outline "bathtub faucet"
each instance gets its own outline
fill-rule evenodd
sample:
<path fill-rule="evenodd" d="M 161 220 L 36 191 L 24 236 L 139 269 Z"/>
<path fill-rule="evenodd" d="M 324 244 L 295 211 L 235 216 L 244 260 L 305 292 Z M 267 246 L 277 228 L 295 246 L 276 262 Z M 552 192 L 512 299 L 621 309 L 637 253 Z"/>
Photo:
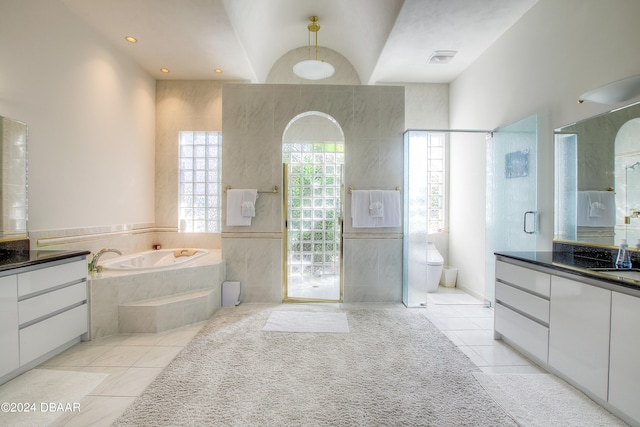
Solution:
<path fill-rule="evenodd" d="M 116 249 L 112 249 L 102 248 L 98 253 L 94 255 L 90 264 L 89 270 L 91 271 L 95 271 L 99 272 L 102 271 L 102 267 L 97 265 L 100 258 L 104 253 L 111 252 L 115 253 L 119 255 L 123 255 L 121 251 Z"/>

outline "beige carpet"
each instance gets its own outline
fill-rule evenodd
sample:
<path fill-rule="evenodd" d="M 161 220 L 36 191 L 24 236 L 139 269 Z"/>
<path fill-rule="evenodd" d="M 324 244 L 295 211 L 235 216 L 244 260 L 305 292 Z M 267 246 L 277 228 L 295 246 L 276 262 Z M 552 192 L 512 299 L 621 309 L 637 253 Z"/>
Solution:
<path fill-rule="evenodd" d="M 272 311 L 262 331 L 279 332 L 316 333 L 349 333 L 349 328 L 346 313 L 307 312 L 289 311 Z"/>
<path fill-rule="evenodd" d="M 121 426 L 153 425 L 158 426 L 448 426 L 512 426 L 516 425 L 482 388 L 472 374 L 478 368 L 419 312 L 396 306 L 353 306 L 342 308 L 336 304 L 264 306 L 244 304 L 239 307 L 220 309 L 195 338 L 156 379 L 114 425 Z M 350 334 L 305 333 L 267 333 L 261 330 L 273 310 L 337 313 L 345 313 L 349 321 Z"/>
<path fill-rule="evenodd" d="M 104 380 L 109 375 L 98 373 L 93 373 L 59 370 L 32 369 L 0 387 L 0 402 L 3 406 L 0 412 L 0 426 L 47 426 L 65 413 L 81 411 L 80 400 Z"/>
<path fill-rule="evenodd" d="M 544 427 L 625 426 L 628 425 L 591 400 L 583 393 L 559 378 L 551 374 L 495 374 L 475 373 L 474 375 L 495 401 L 517 420 L 522 427 Z"/>

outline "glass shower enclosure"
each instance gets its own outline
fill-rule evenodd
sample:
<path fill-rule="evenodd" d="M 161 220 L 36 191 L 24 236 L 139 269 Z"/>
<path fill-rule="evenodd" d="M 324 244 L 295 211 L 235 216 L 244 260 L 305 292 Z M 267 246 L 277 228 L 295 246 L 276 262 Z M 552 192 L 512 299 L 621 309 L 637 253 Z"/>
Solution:
<path fill-rule="evenodd" d="M 427 297 L 427 245 L 429 241 L 429 234 L 441 232 L 445 226 L 445 133 L 420 130 L 409 130 L 404 133 L 404 177 L 403 284 L 403 303 L 408 307 L 425 306 Z"/>

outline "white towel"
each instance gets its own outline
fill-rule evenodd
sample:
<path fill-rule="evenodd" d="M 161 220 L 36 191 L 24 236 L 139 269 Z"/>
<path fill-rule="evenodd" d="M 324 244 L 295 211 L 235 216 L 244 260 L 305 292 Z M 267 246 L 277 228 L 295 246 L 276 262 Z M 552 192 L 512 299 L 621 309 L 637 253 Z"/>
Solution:
<path fill-rule="evenodd" d="M 377 218 L 381 218 L 384 216 L 383 193 L 383 191 L 379 190 L 373 190 L 369 192 L 370 198 L 369 213 L 371 217 Z"/>
<path fill-rule="evenodd" d="M 241 205 L 241 215 L 244 217 L 254 217 L 255 215 L 255 205 L 252 203 L 248 201 L 243 201 Z"/>
<path fill-rule="evenodd" d="M 577 225 L 585 227 L 613 227 L 615 224 L 615 193 L 612 191 L 579 191 L 577 199 Z"/>
<path fill-rule="evenodd" d="M 383 196 L 384 216 L 381 218 L 377 218 L 377 227 L 399 227 L 402 225 L 401 218 L 401 208 L 400 191 L 395 190 L 393 191 L 383 191 Z"/>
<path fill-rule="evenodd" d="M 351 206 L 352 228 L 372 228 L 376 227 L 376 218 L 372 217 L 369 212 L 370 198 L 370 192 L 367 190 L 353 190 L 351 196 Z"/>
<path fill-rule="evenodd" d="M 243 216 L 243 205 L 246 201 L 255 206 L 255 201 L 257 198 L 257 190 L 255 189 L 250 190 L 234 189 L 229 189 L 227 192 L 227 226 L 250 226 L 252 216 Z"/>

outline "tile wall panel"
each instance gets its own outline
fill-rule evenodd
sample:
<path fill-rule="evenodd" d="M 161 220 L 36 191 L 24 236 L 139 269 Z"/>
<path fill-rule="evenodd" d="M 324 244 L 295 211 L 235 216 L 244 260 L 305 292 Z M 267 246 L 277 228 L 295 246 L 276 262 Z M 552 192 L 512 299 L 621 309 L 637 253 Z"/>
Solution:
<path fill-rule="evenodd" d="M 345 185 L 371 189 L 393 189 L 403 182 L 404 86 L 262 85 L 226 84 L 223 88 L 223 187 L 269 189 L 273 184 L 282 188 L 282 136 L 287 125 L 296 115 L 309 111 L 317 111 L 329 114 L 337 120 L 345 135 Z M 249 227 L 226 227 L 223 219 L 222 248 L 223 259 L 227 260 L 227 277 L 231 280 L 241 280 L 244 301 L 257 302 L 279 302 L 282 298 L 282 192 L 277 195 L 261 194 L 256 205 L 256 216 Z M 344 220 L 345 230 L 355 235 L 365 232 L 367 237 L 359 240 L 357 244 L 345 244 L 344 286 L 345 302 L 399 302 L 401 298 L 402 270 L 401 229 L 351 229 L 350 200 L 346 193 Z M 376 232 L 386 236 L 393 232 L 396 240 L 378 239 Z M 373 262 L 390 263 L 380 268 L 370 269 Z M 263 240 L 264 232 L 279 236 L 272 240 Z M 223 218 L 226 219 L 226 199 L 223 203 Z M 237 233 L 243 233 L 243 239 L 237 238 Z"/>

